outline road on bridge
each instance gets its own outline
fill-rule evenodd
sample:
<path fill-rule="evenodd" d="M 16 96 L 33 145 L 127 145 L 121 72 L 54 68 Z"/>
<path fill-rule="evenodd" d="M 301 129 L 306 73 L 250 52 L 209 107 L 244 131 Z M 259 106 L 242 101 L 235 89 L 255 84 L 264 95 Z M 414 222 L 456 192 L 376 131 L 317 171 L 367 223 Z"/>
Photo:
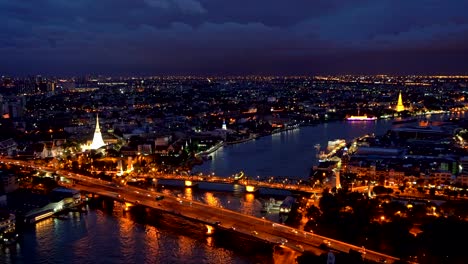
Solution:
<path fill-rule="evenodd" d="M 397 258 L 343 242 L 300 230 L 259 218 L 218 207 L 209 206 L 203 203 L 178 197 L 166 196 L 163 200 L 156 201 L 156 197 L 164 194 L 129 186 L 121 187 L 116 187 L 108 182 L 98 180 L 84 176 L 70 173 L 67 177 L 80 181 L 73 187 L 78 189 L 103 195 L 119 200 L 142 205 L 201 222 L 214 227 L 216 233 L 217 228 L 231 231 L 258 238 L 267 242 L 290 248 L 297 251 L 303 252 L 304 250 L 311 251 L 318 255 L 329 250 L 320 247 L 325 245 L 331 250 L 348 253 L 352 249 L 363 253 L 363 258 L 377 262 L 384 260 L 388 263 L 392 263 L 399 259 Z M 120 196 L 116 197 L 117 192 Z"/>
<path fill-rule="evenodd" d="M 164 194 L 151 191 L 145 190 L 131 186 L 117 187 L 112 183 L 66 171 L 55 171 L 61 176 L 80 181 L 73 188 L 102 195 L 118 200 L 132 203 L 139 204 L 198 221 L 217 228 L 225 229 L 251 236 L 268 242 L 273 243 L 299 251 L 308 250 L 318 254 L 325 252 L 320 248 L 323 243 L 330 250 L 348 253 L 352 249 L 361 252 L 364 258 L 376 262 L 380 262 L 384 260 L 388 263 L 392 263 L 398 260 L 398 258 L 370 250 L 366 250 L 361 247 L 353 245 L 347 243 L 300 230 L 269 221 L 222 208 L 210 206 L 202 203 L 177 197 L 167 196 L 162 200 L 156 202 L 156 196 Z M 9 160 L 3 159 L 3 162 L 11 162 L 17 165 L 24 166 L 28 166 L 37 169 L 42 169 L 30 162 L 25 161 Z"/>

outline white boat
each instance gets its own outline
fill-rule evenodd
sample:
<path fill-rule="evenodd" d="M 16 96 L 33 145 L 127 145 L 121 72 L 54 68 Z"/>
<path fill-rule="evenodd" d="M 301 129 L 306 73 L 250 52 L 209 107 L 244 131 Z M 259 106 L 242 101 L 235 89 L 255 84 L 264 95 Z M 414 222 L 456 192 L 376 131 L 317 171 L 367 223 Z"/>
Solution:
<path fill-rule="evenodd" d="M 366 115 L 362 115 L 364 116 L 351 116 L 346 118 L 347 121 L 373 121 L 377 120 L 377 117 L 373 116 L 375 117 L 369 117 Z"/>

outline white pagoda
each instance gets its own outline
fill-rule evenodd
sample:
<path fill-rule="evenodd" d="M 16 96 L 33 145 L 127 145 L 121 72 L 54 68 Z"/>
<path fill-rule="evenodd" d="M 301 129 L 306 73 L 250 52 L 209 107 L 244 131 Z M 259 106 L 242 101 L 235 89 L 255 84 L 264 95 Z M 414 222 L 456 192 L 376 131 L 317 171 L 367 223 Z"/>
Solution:
<path fill-rule="evenodd" d="M 96 117 L 96 125 L 94 134 L 92 142 L 90 145 L 83 145 L 82 148 L 83 151 L 90 150 L 95 150 L 100 148 L 106 145 L 102 137 L 102 135 L 100 129 L 98 115 Z"/>

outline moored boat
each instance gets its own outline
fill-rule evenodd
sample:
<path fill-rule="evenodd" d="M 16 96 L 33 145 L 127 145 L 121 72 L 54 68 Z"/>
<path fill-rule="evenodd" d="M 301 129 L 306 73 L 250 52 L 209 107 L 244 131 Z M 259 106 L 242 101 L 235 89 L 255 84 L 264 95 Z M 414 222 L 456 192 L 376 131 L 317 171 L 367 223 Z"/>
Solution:
<path fill-rule="evenodd" d="M 369 117 L 366 115 L 360 116 L 361 115 L 357 116 L 351 116 L 346 118 L 347 121 L 373 121 L 377 120 L 377 117 L 373 116 L 374 117 Z"/>

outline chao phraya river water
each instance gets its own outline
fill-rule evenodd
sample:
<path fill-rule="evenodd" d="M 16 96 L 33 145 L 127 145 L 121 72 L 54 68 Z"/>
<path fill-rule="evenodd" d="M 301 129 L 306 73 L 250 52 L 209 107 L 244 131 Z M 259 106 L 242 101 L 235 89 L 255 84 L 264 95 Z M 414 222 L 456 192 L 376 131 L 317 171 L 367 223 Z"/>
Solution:
<path fill-rule="evenodd" d="M 211 154 L 213 160 L 208 160 L 203 164 L 194 168 L 193 172 L 214 173 L 221 176 L 228 176 L 237 173 L 241 170 L 251 177 L 259 176 L 264 177 L 276 176 L 294 178 L 307 178 L 312 166 L 318 162 L 316 157 L 317 151 L 315 146 L 319 143 L 322 150 L 326 150 L 328 141 L 339 139 L 351 140 L 357 137 L 370 133 L 381 134 L 385 133 L 392 125 L 392 121 L 388 120 L 349 122 L 345 121 L 325 123 L 314 126 L 303 127 L 264 137 L 239 144 L 225 146 Z"/>
<path fill-rule="evenodd" d="M 87 214 L 73 213 L 68 214 L 66 219 L 51 218 L 38 223 L 23 233 L 19 242 L 16 246 L 0 249 L 0 263 L 104 263 L 202 263 L 277 263 L 281 259 L 282 263 L 293 263 L 294 253 L 288 252 L 262 252 L 249 250 L 253 244 L 239 242 L 236 238 L 207 237 L 190 223 L 178 218 L 163 214 L 153 219 L 138 217 L 128 213 L 124 214 L 120 205 L 116 203 L 113 208 L 98 206 L 89 207 Z M 340 139 L 350 140 L 368 133 L 383 134 L 393 125 L 391 120 L 380 120 L 375 122 L 335 122 L 306 127 L 261 138 L 256 140 L 222 148 L 212 154 L 214 159 L 194 169 L 205 172 L 214 172 L 219 175 L 229 175 L 244 170 L 249 176 L 281 176 L 303 178 L 307 177 L 311 166 L 316 162 L 316 144 L 320 144 L 324 150 L 329 140 Z M 167 195 L 180 195 L 201 201 L 214 206 L 220 206 L 274 221 L 278 220 L 278 213 L 261 213 L 262 201 L 269 198 L 240 192 L 204 191 L 186 190 L 166 190 Z M 440 116 L 432 119 L 443 119 Z M 281 199 L 285 197 L 275 197 Z"/>
<path fill-rule="evenodd" d="M 322 150 L 326 150 L 327 145 L 329 140 L 345 139 L 347 142 L 355 138 L 368 134 L 372 134 L 381 135 L 385 133 L 393 126 L 401 126 L 409 124 L 392 125 L 393 120 L 387 119 L 388 120 L 366 121 L 339 121 L 304 127 L 268 136 L 238 144 L 225 146 L 211 154 L 213 160 L 208 160 L 203 164 L 194 168 L 193 172 L 214 173 L 221 176 L 230 176 L 242 170 L 250 177 L 254 177 L 258 176 L 265 177 L 275 176 L 304 179 L 308 177 L 312 166 L 318 163 L 316 155 L 317 153 L 315 146 L 319 143 Z M 449 115 L 434 115 L 430 116 L 423 116 L 418 119 L 429 119 L 435 121 L 441 121 L 451 116 Z M 451 115 L 453 116 L 462 117 L 461 115 Z M 416 126 L 416 122 L 411 124 Z"/>

